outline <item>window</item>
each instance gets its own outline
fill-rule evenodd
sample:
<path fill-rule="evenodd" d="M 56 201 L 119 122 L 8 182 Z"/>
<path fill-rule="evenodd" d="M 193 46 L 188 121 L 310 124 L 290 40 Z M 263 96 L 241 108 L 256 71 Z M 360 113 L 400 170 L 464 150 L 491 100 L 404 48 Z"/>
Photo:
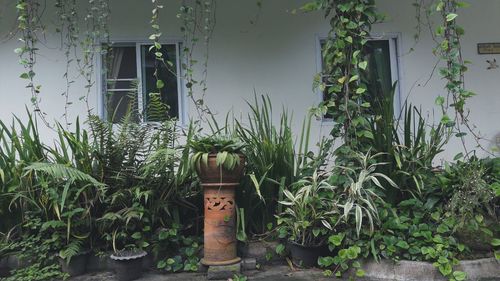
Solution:
<path fill-rule="evenodd" d="M 179 61 L 179 43 L 162 45 L 161 52 L 166 63 L 163 63 L 155 59 L 154 50 L 150 50 L 150 44 L 142 43 L 121 43 L 112 45 L 103 59 L 105 65 L 102 79 L 103 105 L 103 115 L 107 120 L 117 123 L 130 112 L 132 117 L 138 122 L 158 121 L 158 116 L 148 115 L 151 100 L 150 93 L 157 92 L 156 86 L 155 69 L 158 69 L 158 77 L 166 84 L 161 90 L 160 99 L 163 104 L 168 105 L 168 116 L 179 119 L 182 115 L 182 103 Z"/>
<path fill-rule="evenodd" d="M 393 84 L 399 80 L 399 76 L 397 48 L 397 36 L 387 38 L 381 38 L 373 39 L 367 42 L 365 53 L 369 62 L 365 77 L 363 77 L 368 85 L 368 93 L 370 96 L 375 98 L 391 94 Z M 396 85 L 394 96 L 394 102 L 395 112 L 399 112 L 400 108 L 399 85 Z M 325 90 L 319 94 L 321 97 L 321 101 L 324 101 L 327 95 L 328 87 L 328 83 Z M 321 73 L 324 73 L 324 65 L 322 53 L 320 51 L 321 59 L 319 59 Z M 324 39 L 320 39 L 320 47 L 322 51 L 326 40 Z M 323 82 L 327 83 L 327 76 L 323 74 L 322 78 Z M 329 114 L 325 115 L 325 119 L 330 119 Z"/>

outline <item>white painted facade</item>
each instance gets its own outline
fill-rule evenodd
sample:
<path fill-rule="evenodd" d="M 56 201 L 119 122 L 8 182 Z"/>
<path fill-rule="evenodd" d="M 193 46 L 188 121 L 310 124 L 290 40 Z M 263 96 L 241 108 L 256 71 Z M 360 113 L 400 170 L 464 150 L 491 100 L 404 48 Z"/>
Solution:
<path fill-rule="evenodd" d="M 205 100 L 213 111 L 218 113 L 222 118 L 231 108 L 236 116 L 244 115 L 247 109 L 246 100 L 252 101 L 255 90 L 258 94 L 269 94 L 273 103 L 276 116 L 283 105 L 293 112 L 295 132 L 299 133 L 302 120 L 309 108 L 317 104 L 320 96 L 312 90 L 313 77 L 320 69 L 319 39 L 328 35 L 329 25 L 321 13 L 295 14 L 290 11 L 301 6 L 306 0 L 264 0 L 262 9 L 259 13 L 254 0 L 218 0 L 217 5 L 217 22 L 210 46 L 208 74 L 208 89 Z M 388 16 L 387 22 L 375 25 L 373 35 L 396 38 L 396 51 L 401 101 L 407 97 L 415 105 L 420 105 L 432 121 L 440 121 L 439 110 L 434 104 L 435 97 L 444 93 L 444 83 L 436 72 L 431 75 L 437 60 L 432 53 L 435 44 L 425 27 L 419 42 L 415 44 L 413 37 L 416 31 L 415 9 L 410 0 L 378 0 L 379 9 Z M 490 148 L 500 141 L 500 69 L 487 70 L 486 60 L 500 59 L 499 55 L 477 55 L 477 43 L 500 42 L 500 16 L 500 0 L 482 0 L 473 2 L 458 18 L 467 31 L 462 43 L 464 59 L 472 61 L 466 77 L 466 87 L 479 95 L 470 100 L 471 120 L 480 134 L 490 140 L 483 144 Z M 30 95 L 23 80 L 18 77 L 23 71 L 13 50 L 19 46 L 16 36 L 9 40 L 4 40 L 15 25 L 15 0 L 0 0 L 0 120 L 11 120 L 12 114 L 25 117 L 25 106 L 30 106 Z M 49 120 L 61 120 L 65 102 L 61 95 L 65 90 L 66 85 L 64 77 L 66 58 L 60 48 L 60 38 L 53 32 L 52 19 L 46 17 L 47 30 L 43 44 L 40 48 L 36 70 L 36 82 L 42 85 L 41 106 Z M 111 0 L 112 12 L 110 26 L 111 41 L 146 41 L 150 32 L 151 1 L 127 0 Z M 161 25 L 164 40 L 177 40 L 182 37 L 180 30 L 180 21 L 176 17 L 179 7 L 178 1 L 165 0 L 166 4 L 161 13 Z M 71 107 L 69 120 L 86 115 L 86 105 L 77 99 L 85 93 L 83 80 L 71 85 L 70 94 L 74 103 Z M 90 97 L 91 107 L 98 112 L 103 111 L 99 88 L 95 86 Z M 316 120 L 314 124 L 314 136 L 328 133 L 332 123 Z M 451 141 L 442 157 L 449 159 L 461 148 L 458 141 Z M 185 118 L 195 117 L 193 105 L 185 98 Z M 204 52 L 201 47 L 196 55 L 201 61 Z M 43 128 L 44 136 L 50 139 L 51 131 Z M 53 15 L 49 0 L 46 15 Z M 257 14 L 258 18 L 255 24 L 249 23 Z"/>

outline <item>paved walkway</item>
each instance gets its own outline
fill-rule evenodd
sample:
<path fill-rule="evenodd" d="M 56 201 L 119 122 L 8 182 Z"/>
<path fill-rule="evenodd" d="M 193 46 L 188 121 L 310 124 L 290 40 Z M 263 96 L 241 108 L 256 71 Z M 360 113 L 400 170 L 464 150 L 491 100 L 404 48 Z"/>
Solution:
<path fill-rule="evenodd" d="M 248 280 L 263 281 L 311 281 L 309 280 L 322 281 L 331 280 L 333 279 L 323 277 L 321 270 L 314 269 L 298 271 L 291 271 L 289 267 L 285 266 L 271 266 L 261 269 L 263 270 L 248 271 L 243 274 L 248 277 Z M 163 274 L 151 272 L 146 272 L 142 278 L 136 281 L 206 281 L 206 274 L 200 273 Z M 102 273 L 97 273 L 71 278 L 70 281 L 118 281 L 111 272 L 104 272 Z"/>

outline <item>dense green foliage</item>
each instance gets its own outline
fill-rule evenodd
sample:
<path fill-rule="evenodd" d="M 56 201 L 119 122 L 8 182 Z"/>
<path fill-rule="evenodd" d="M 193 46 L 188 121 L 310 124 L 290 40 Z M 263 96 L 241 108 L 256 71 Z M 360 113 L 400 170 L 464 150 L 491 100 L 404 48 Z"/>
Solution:
<path fill-rule="evenodd" d="M 425 261 L 430 262 L 449 280 L 465 280 L 468 276 L 455 268 L 460 259 L 495 255 L 499 259 L 500 158 L 477 159 L 469 150 L 441 168 L 433 166 L 452 134 L 463 139 L 465 133 L 459 125 L 465 125 L 469 131 L 466 101 L 474 94 L 465 89 L 463 78 L 467 62 L 461 58 L 460 37 L 465 33 L 457 23 L 457 11 L 467 5 L 456 0 L 435 0 L 431 8 L 444 20 L 435 33 L 441 40 L 434 51 L 447 65 L 438 70 L 446 81 L 446 92 L 451 98 L 437 97 L 436 102 L 443 110 L 440 124 L 430 125 L 417 107 L 406 104 L 400 118 L 394 119 L 394 90 L 372 90 L 368 85 L 376 79 L 367 72 L 369 65 L 365 52 L 372 25 L 381 19 L 374 0 L 316 0 L 303 6 L 304 11 L 322 10 L 329 21 L 332 30 L 324 47 L 325 72 L 316 79 L 317 86 L 325 93 L 326 99 L 314 112 L 321 115 L 329 114 L 335 122 L 329 138 L 320 142 L 314 154 L 309 147 L 312 114 L 304 118 L 302 131 L 298 134 L 291 129 L 291 118 L 284 108 L 278 122 L 273 122 L 273 109 L 268 96 L 249 104 L 250 112 L 246 120 L 234 120 L 235 126 L 231 133 L 228 124 L 221 130 L 215 122 L 211 135 L 202 136 L 197 125 L 213 116 L 203 100 L 193 98 L 194 86 L 200 85 L 203 98 L 207 82 L 194 80 L 192 55 L 198 23 L 196 10 L 184 2 L 179 17 L 184 21 L 183 34 L 191 39 L 182 51 L 188 62 L 183 66 L 187 88 L 201 118 L 182 131 L 166 113 L 168 109 L 158 94 L 165 85 L 158 75 L 157 67 L 170 64 L 161 55 L 159 13 L 163 7 L 158 0 L 152 0 L 151 38 L 155 57 L 156 93 L 149 93 L 150 103 L 145 112 L 137 112 L 136 101 L 131 102 L 128 115 L 122 120 L 103 120 L 89 113 L 86 131 L 77 119 L 72 131 L 67 130 L 69 123 L 51 126 L 58 134 L 55 144 L 47 145 L 40 140 L 36 120 L 30 115 L 25 123 L 16 117 L 10 126 L 0 121 L 0 257 L 16 256 L 25 268 L 15 269 L 7 280 L 47 280 L 66 277 L 57 264 L 59 258 L 69 263 L 74 256 L 91 250 L 96 253 L 143 249 L 153 253 L 158 269 L 172 272 L 197 270 L 201 252 L 200 225 L 202 202 L 194 171 L 207 163 L 209 153 L 217 154 L 217 165 L 231 170 L 240 165 L 240 154 L 245 154 L 246 175 L 238 192 L 237 236 L 240 241 L 264 236 L 284 239 L 303 246 L 326 246 L 330 252 L 317 260 L 327 275 L 341 276 L 353 268 L 356 276 L 364 276 L 361 262 L 364 258 Z M 20 76 L 27 82 L 38 119 L 46 122 L 39 106 L 41 86 L 35 84 L 35 65 L 38 40 L 37 33 L 44 29 L 38 19 L 40 4 L 33 0 L 19 0 L 17 8 L 23 47 L 16 49 L 25 70 Z M 85 51 L 78 69 L 87 82 L 87 95 L 81 99 L 87 101 L 93 82 L 94 38 L 107 36 L 108 5 L 106 0 L 92 0 L 85 20 L 90 26 L 80 44 Z M 57 1 L 59 16 L 69 37 L 64 40 L 69 65 L 69 51 L 77 45 L 78 22 L 67 15 L 76 11 L 75 1 Z M 202 9 L 204 43 L 208 46 L 212 23 L 213 1 L 196 1 L 195 7 Z M 153 123 L 137 124 L 136 116 L 145 113 Z M 71 82 L 67 78 L 66 113 L 69 105 L 68 90 Z M 280 244 L 276 250 L 280 254 L 285 254 L 285 246 Z M 454 117 L 448 116 L 450 106 L 456 112 Z M 340 140 L 340 145 L 334 149 L 333 140 Z"/>

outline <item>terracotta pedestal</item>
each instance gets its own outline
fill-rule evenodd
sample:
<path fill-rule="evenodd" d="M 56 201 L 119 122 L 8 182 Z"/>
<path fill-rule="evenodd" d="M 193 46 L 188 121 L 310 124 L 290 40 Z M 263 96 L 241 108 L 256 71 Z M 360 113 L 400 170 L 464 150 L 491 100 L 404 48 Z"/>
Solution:
<path fill-rule="evenodd" d="M 235 211 L 235 189 L 239 185 L 236 183 L 228 183 L 218 184 L 211 183 L 207 184 L 203 184 L 204 192 L 204 212 L 205 216 L 204 225 L 204 257 L 201 262 L 205 265 L 227 265 L 239 262 L 241 260 L 237 255 L 236 224 L 235 219 L 236 215 Z"/>
<path fill-rule="evenodd" d="M 241 261 L 241 258 L 237 257 L 236 220 L 236 213 L 235 190 L 239 185 L 240 178 L 243 173 L 244 161 L 244 157 L 241 157 L 240 163 L 234 170 L 230 171 L 216 165 L 216 155 L 210 155 L 208 161 L 208 165 L 198 172 L 204 191 L 204 258 L 201 260 L 202 264 L 210 266 L 223 265 L 230 265 Z"/>

